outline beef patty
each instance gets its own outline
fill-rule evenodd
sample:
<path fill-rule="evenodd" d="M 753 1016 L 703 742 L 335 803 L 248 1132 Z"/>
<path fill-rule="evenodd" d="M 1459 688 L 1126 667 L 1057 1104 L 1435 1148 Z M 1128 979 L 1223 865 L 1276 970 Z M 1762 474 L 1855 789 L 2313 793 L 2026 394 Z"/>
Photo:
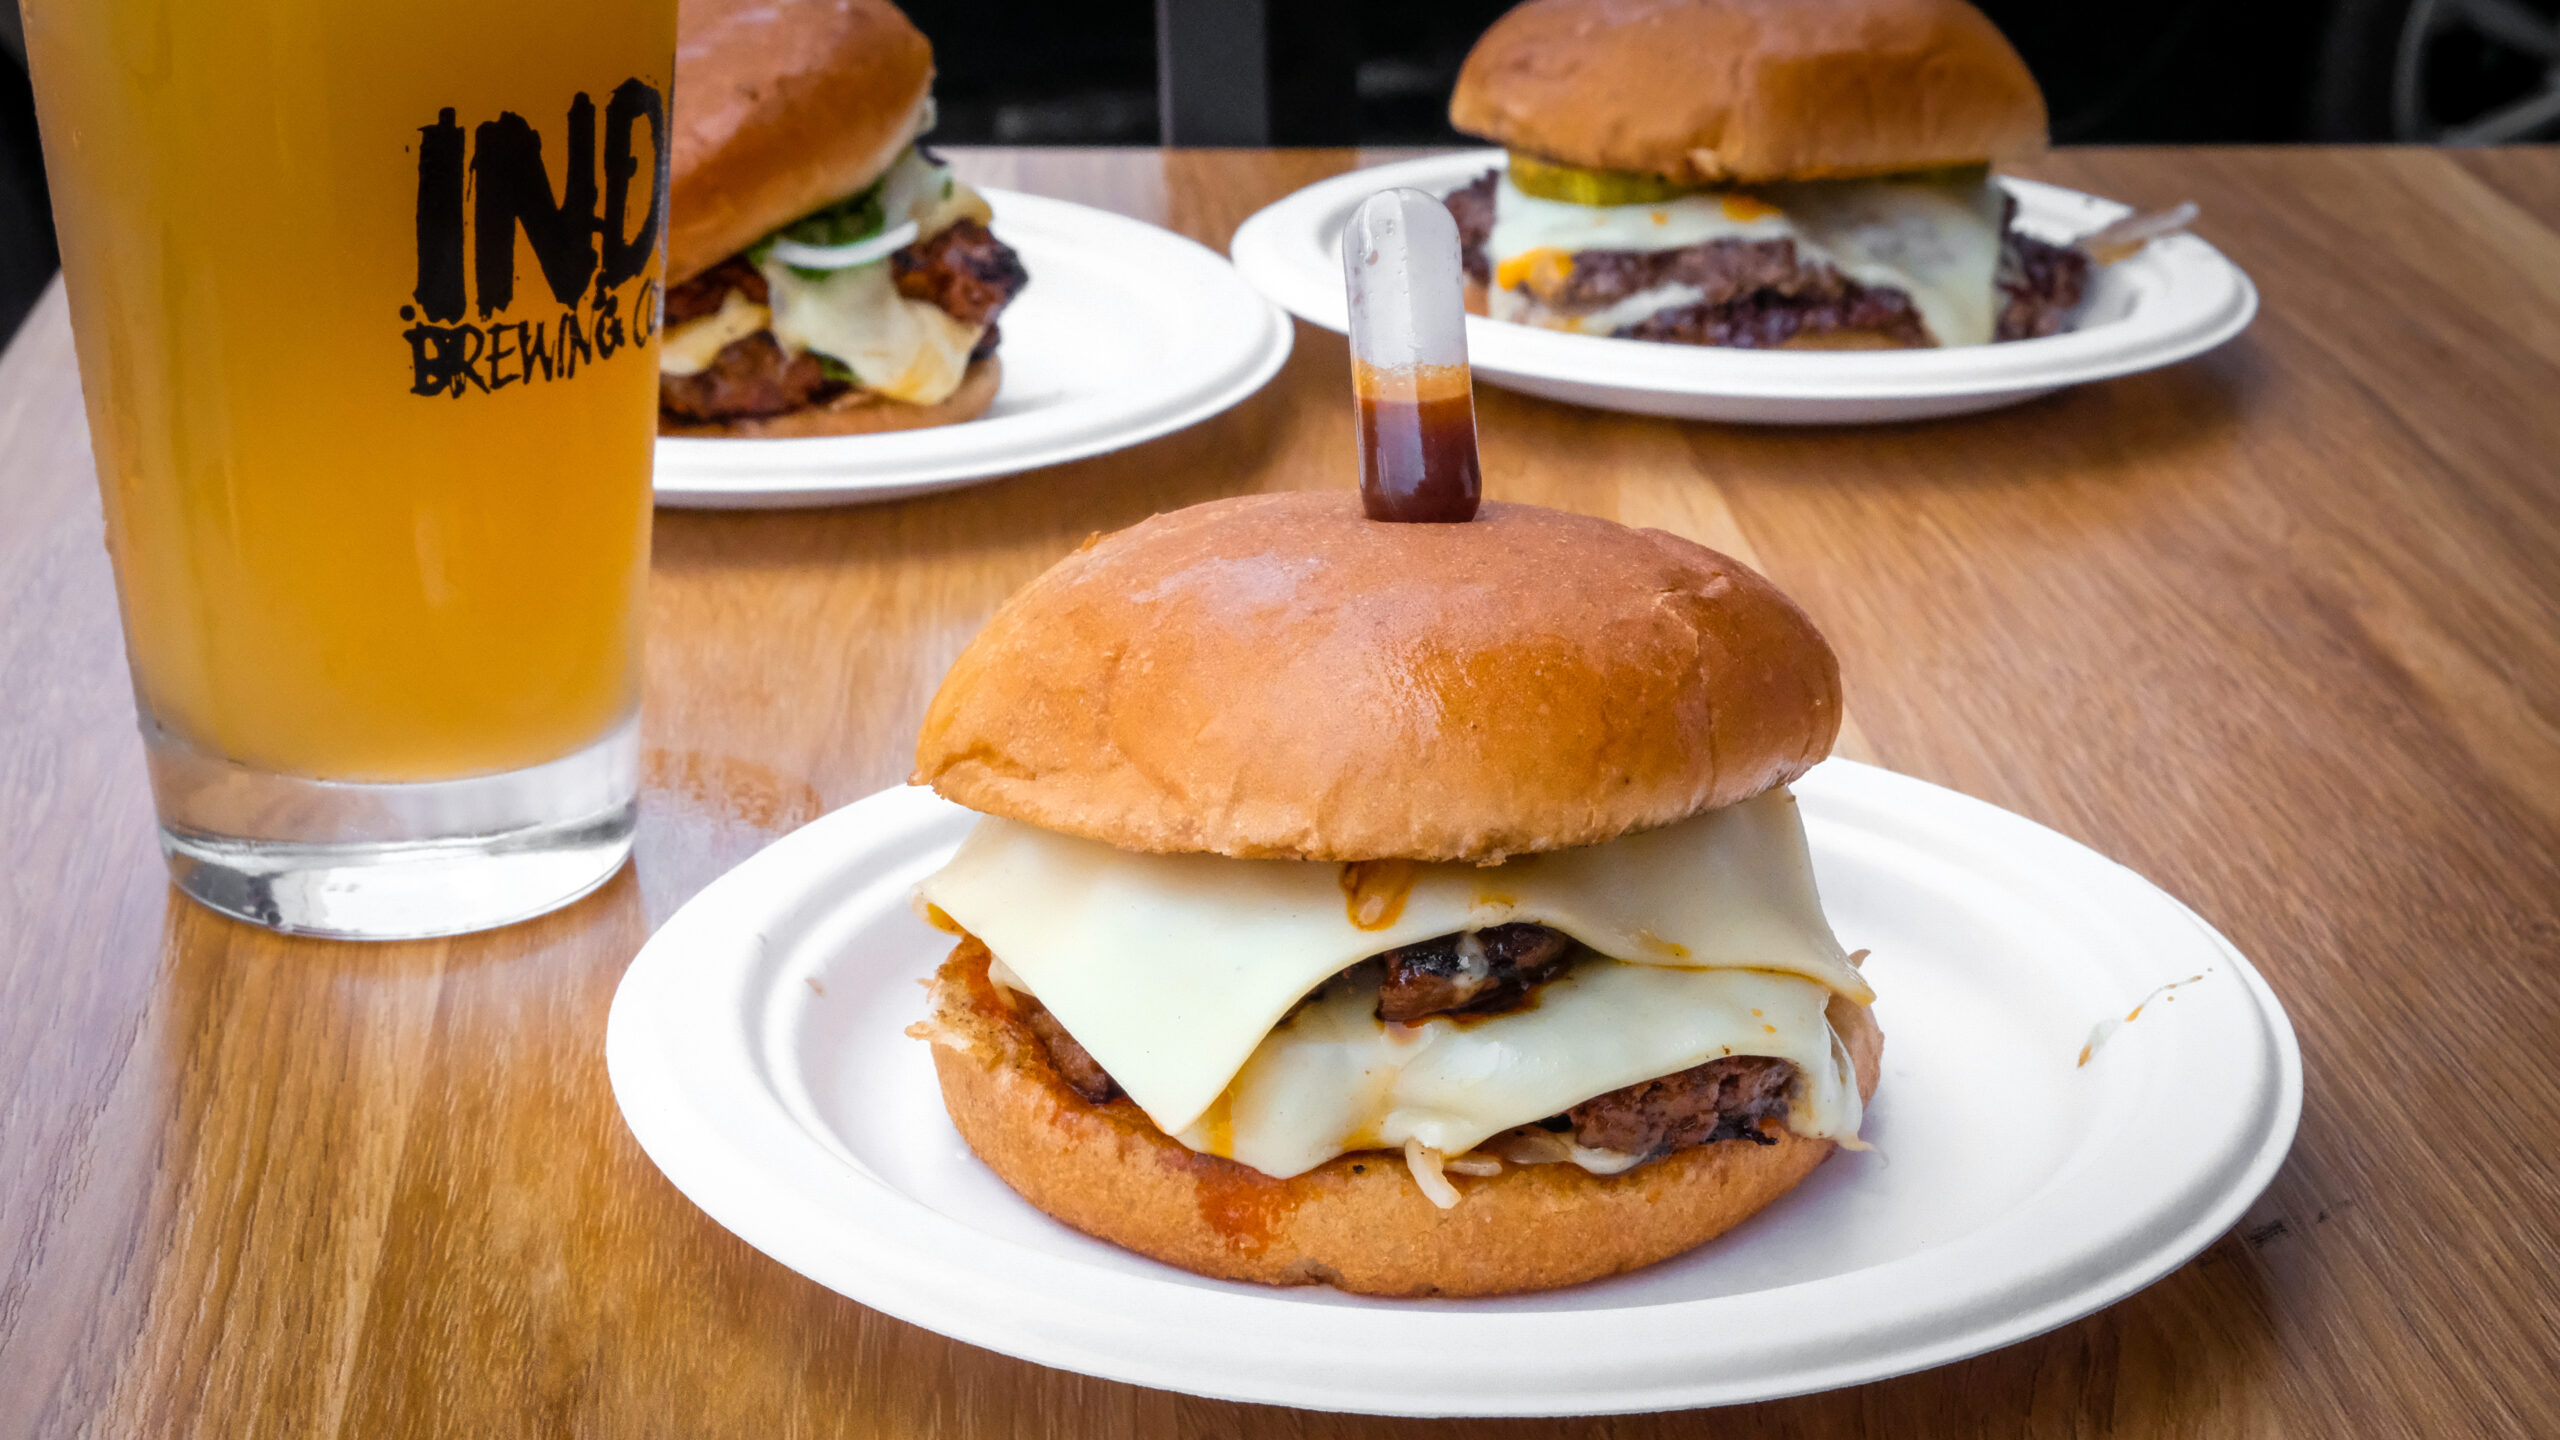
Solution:
<path fill-rule="evenodd" d="M 1066 1084 L 1084 1099 L 1096 1104 L 1105 1104 L 1124 1093 L 1110 1075 L 1036 998 L 1016 991 L 1026 1022 L 1041 1043 Z"/>
<path fill-rule="evenodd" d="M 1568 1133 L 1582 1146 L 1652 1159 L 1702 1144 L 1738 1139 L 1773 1145 L 1762 1125 L 1785 1119 L 1798 1068 L 1789 1060 L 1733 1055 L 1603 1094 L 1538 1123 L 1551 1132 Z M 1563 933 L 1538 925 L 1514 924 L 1420 942 L 1383 953 L 1378 1012 L 1382 1020 L 1407 1024 L 1431 1015 L 1482 1015 L 1519 1007 L 1584 953 Z M 1035 997 L 1016 992 L 1024 1017 L 1068 1087 L 1093 1104 L 1106 1104 L 1124 1093 L 1107 1072 Z M 1343 975 L 1361 978 L 1357 965 Z"/>
<path fill-rule="evenodd" d="M 1777 1142 L 1762 1130 L 1763 1121 L 1784 1120 L 1798 1067 L 1785 1059 L 1735 1055 L 1609 1092 L 1577 1105 L 1556 1121 L 1541 1122 L 1550 1130 L 1570 1130 L 1576 1142 L 1587 1147 L 1653 1158 L 1702 1144 L 1741 1138 L 1765 1145 Z"/>
<path fill-rule="evenodd" d="M 2059 333 L 2085 294 L 2090 264 L 2088 255 L 2076 247 L 2056 245 L 2010 230 L 2006 231 L 1996 282 L 2005 296 L 1995 336 L 2002 341 L 2044 337 Z"/>
<path fill-rule="evenodd" d="M 1385 952 L 1385 977 L 1379 988 L 1378 1018 L 1391 1022 L 1409 1024 L 1435 1014 L 1490 1014 L 1520 1006 L 1536 986 L 1563 972 L 1573 958 L 1574 942 L 1560 932 L 1533 924 L 1510 924 L 1416 943 Z"/>
<path fill-rule="evenodd" d="M 815 353 L 787 354 L 769 330 L 761 330 L 721 348 L 707 369 L 689 376 L 661 376 L 661 408 L 665 414 L 689 422 L 700 423 L 777 415 L 830 400 L 851 387 L 830 375 Z"/>
<path fill-rule="evenodd" d="M 767 329 L 730 343 L 715 356 L 710 366 L 694 376 L 661 376 L 661 407 L 666 415 L 693 424 L 778 415 L 831 400 L 850 388 L 811 352 L 787 353 Z M 1029 280 L 1017 254 L 975 220 L 960 220 L 929 239 L 893 253 L 889 260 L 900 294 L 938 306 L 966 324 L 987 326 L 969 357 L 972 362 L 994 352 L 1001 338 L 994 319 Z M 673 325 L 715 314 L 733 289 L 755 304 L 770 304 L 770 289 L 760 270 L 737 254 L 669 290 L 664 300 L 664 323 Z"/>
<path fill-rule="evenodd" d="M 1487 250 L 1497 211 L 1496 190 L 1500 172 L 1491 169 L 1476 180 L 1444 197 L 1444 204 L 1451 214 L 1459 234 L 1462 263 L 1467 275 L 1480 283 L 1491 284 L 1491 272 Z"/>
<path fill-rule="evenodd" d="M 967 325 L 991 324 L 1030 278 L 1016 253 L 978 222 L 964 218 L 917 245 L 895 252 L 890 259 L 901 295 L 935 304 Z"/>
<path fill-rule="evenodd" d="M 1824 261 L 1803 259 L 1791 239 L 1753 241 L 1729 238 L 1666 251 L 1591 250 L 1575 253 L 1572 268 L 1546 301 L 1566 311 L 1595 310 L 1656 287 L 1687 284 L 1704 292 L 1698 303 L 1656 313 L 1613 333 L 1623 338 L 1746 348 L 1773 348 L 1801 334 L 1872 330 L 1901 345 L 1925 345 L 1930 337 L 1909 295 L 1898 288 L 1861 286 Z M 2023 235 L 2014 229 L 2015 199 L 2010 197 L 2004 212 L 2002 253 L 1994 280 L 2003 296 L 1994 338 L 2002 341 L 2056 334 L 2083 297 L 2089 263 L 2083 252 Z M 1486 248 L 1494 225 L 1498 172 L 1490 171 L 1444 199 L 1458 227 L 1466 273 L 1488 285 L 1492 274 Z"/>

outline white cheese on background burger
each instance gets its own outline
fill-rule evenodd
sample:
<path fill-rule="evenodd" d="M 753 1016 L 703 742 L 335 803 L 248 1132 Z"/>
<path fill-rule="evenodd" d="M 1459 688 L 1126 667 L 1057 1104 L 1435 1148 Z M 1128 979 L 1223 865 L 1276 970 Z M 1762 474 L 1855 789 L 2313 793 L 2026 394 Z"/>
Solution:
<path fill-rule="evenodd" d="M 1658 286 L 1602 309 L 1580 313 L 1541 306 L 1523 285 L 1541 259 L 1569 268 L 1572 256 L 1589 251 L 1667 252 L 1719 241 L 1792 240 L 1802 260 L 1826 262 L 1862 286 L 1903 290 L 1940 346 L 1988 343 L 1995 333 L 2005 196 L 1987 176 L 1951 180 L 1897 178 L 1768 184 L 1744 190 L 1710 191 L 1640 205 L 1586 205 L 1531 196 L 1515 187 L 1506 171 L 1495 187 L 1495 222 L 1485 250 L 1495 279 L 1486 299 L 1491 317 L 1602 336 L 1705 298 L 1694 286 Z"/>
<path fill-rule="evenodd" d="M 769 302 L 761 306 L 732 289 L 715 313 L 668 327 L 660 351 L 660 372 L 679 377 L 704 372 L 724 347 L 768 327 L 787 354 L 811 352 L 833 359 L 851 371 L 864 388 L 898 401 L 927 405 L 943 402 L 959 387 L 985 326 L 966 324 L 930 302 L 901 295 L 886 252 L 863 263 L 821 269 L 769 254 L 758 267 L 766 282 Z M 878 182 L 887 235 L 913 224 L 912 245 L 921 245 L 965 218 L 985 223 L 992 213 L 983 196 L 911 147 Z"/>

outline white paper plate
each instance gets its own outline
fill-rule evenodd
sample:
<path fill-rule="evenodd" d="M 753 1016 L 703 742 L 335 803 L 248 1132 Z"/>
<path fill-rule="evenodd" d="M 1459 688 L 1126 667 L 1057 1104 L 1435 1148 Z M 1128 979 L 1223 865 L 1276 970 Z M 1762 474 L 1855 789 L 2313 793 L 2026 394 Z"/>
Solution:
<path fill-rule="evenodd" d="M 1474 373 L 1493 383 L 1570 403 L 1683 418 L 1766 423 L 1866 423 L 1965 413 L 2020 402 L 2062 387 L 2157 368 L 2207 351 L 2240 333 L 2256 312 L 2257 292 L 2247 276 L 2202 239 L 2182 235 L 2153 243 L 2128 261 L 2096 269 L 2077 329 L 2055 337 L 1982 346 L 1879 352 L 1796 352 L 1718 348 L 1580 336 L 1471 316 L 1467 326 Z M 1502 162 L 1502 151 L 1479 151 L 1362 169 L 1302 189 L 1255 214 L 1235 235 L 1231 248 L 1236 265 L 1260 292 L 1297 315 L 1339 333 L 1347 325 L 1337 238 L 1355 205 L 1378 190 L 1404 185 L 1443 195 Z M 2129 212 L 2126 206 L 2048 184 L 2001 176 L 2019 203 L 2019 228 L 2056 242 L 2084 234 Z"/>
<path fill-rule="evenodd" d="M 1123 215 L 1046 197 L 989 188 L 996 234 L 1020 253 L 1031 281 L 1001 318 L 1003 383 L 994 403 L 981 419 L 957 425 L 871 435 L 796 439 L 660 438 L 654 483 L 659 504 L 704 507 L 778 507 L 888 500 L 964 485 L 1131 446 L 1205 420 L 1254 394 L 1278 371 L 1290 352 L 1295 329 L 1287 317 L 1245 285 L 1222 256 L 1181 236 Z"/>
<path fill-rule="evenodd" d="M 606 1054 L 616 1098 L 640 1144 L 678 1187 L 724 1226 L 799 1273 L 879 1310 L 970 1343 L 1056 1367 L 1193 1394 L 1321 1409 L 1419 1415 L 1612 1413 L 1731 1403 L 1847 1385 L 1957 1360 L 2064 1324 L 2155 1281 L 2222 1234 L 2269 1181 L 2291 1144 L 2302 1098 L 2298 1050 L 2280 1006 L 2252 967 L 2187 909 L 2131 872 L 2024 818 L 1913 779 L 1835 759 L 1798 785 L 1827 908 L 1846 943 L 1869 948 L 1886 1051 L 1865 1133 L 1878 1152 L 1838 1154 L 1772 1209 L 1693 1254 L 1632 1276 L 1515 1300 L 1393 1301 L 1206 1281 L 1075 1234 L 1020 1201 L 971 1156 L 944 1116 L 926 1046 L 901 1034 L 925 1006 L 919 985 L 949 947 L 906 909 L 908 887 L 943 862 L 973 817 L 919 789 L 883 791 L 786 837 L 700 893 L 648 943 L 623 979 L 611 1012 Z M 2145 1006 L 2078 1064 L 2095 1028 Z"/>

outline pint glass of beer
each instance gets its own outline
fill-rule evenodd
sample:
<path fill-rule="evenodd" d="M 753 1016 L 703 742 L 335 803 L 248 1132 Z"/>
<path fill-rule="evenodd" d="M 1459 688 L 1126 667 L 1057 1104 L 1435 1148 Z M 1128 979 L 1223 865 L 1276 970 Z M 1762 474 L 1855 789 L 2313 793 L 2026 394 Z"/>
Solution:
<path fill-rule="evenodd" d="M 24 0 L 25 25 L 106 526 L 165 853 L 178 886 L 213 908 L 288 931 L 386 939 L 483 929 L 560 906 L 604 881 L 629 852 L 633 815 L 675 0 L 358 0 Z"/>

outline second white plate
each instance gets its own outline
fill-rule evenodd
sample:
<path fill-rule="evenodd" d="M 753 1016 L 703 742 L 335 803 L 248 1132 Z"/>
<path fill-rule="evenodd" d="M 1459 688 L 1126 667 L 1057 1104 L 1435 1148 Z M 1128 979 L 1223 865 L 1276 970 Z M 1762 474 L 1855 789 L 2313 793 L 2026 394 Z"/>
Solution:
<path fill-rule="evenodd" d="M 1177 234 L 1119 214 L 1046 197 L 989 188 L 996 234 L 1020 253 L 1031 282 L 1001 317 L 1003 385 L 986 415 L 962 424 L 872 435 L 794 439 L 660 438 L 654 485 L 659 504 L 701 507 L 782 507 L 890 500 L 959 486 L 1120 449 L 1198 423 L 1248 398 L 1270 380 L 1290 354 L 1295 330 L 1288 317 L 1245 285 L 1222 256 Z"/>
<path fill-rule="evenodd" d="M 795 831 L 704 890 L 650 940 L 619 985 L 605 1043 L 612 1085 L 632 1132 L 668 1177 L 711 1216 L 792 1270 L 879 1310 L 971 1343 L 1059 1368 L 1193 1394 L 1319 1409 L 1415 1415 L 1540 1415 L 1642 1411 L 1739 1402 L 1847 1385 L 1952 1361 L 2057 1327 L 2155 1281 L 2221 1235 L 2271 1179 L 2292 1141 L 2302 1100 L 2299 1052 L 2282 1010 L 2254 969 L 2186 908 L 2123 867 L 2015 814 L 1903 776 L 1834 759 L 1798 784 L 1825 906 L 1846 943 L 1868 948 L 1885 1042 L 1882 1080 L 1863 1133 L 1876 1153 L 1836 1155 L 1793 1193 L 1727 1236 L 1660 1267 L 1566 1291 L 1482 1301 L 1394 1301 L 1207 1281 L 1074 1233 L 1021 1201 L 973 1157 L 946 1119 L 926 1046 L 903 1035 L 950 940 L 911 916 L 908 889 L 945 860 L 975 817 L 919 789 L 887 790 Z"/>
<path fill-rule="evenodd" d="M 1587 406 L 1683 418 L 1766 423 L 1870 423 L 1964 413 L 2013 404 L 2060 388 L 2173 364 L 2220 345 L 2244 329 L 2256 312 L 2258 294 L 2246 275 L 2204 240 L 2184 234 L 2155 242 L 2127 261 L 2097 269 L 2076 330 L 2041 339 L 1978 346 L 1877 352 L 1797 352 L 1705 347 L 1576 335 L 1473 317 L 1468 320 L 1469 357 L 1475 374 L 1495 384 Z M 1502 151 L 1475 151 L 1357 170 L 1301 189 L 1252 216 L 1236 233 L 1231 248 L 1238 269 L 1261 293 L 1302 318 L 1340 333 L 1347 326 L 1338 240 L 1353 207 L 1378 190 L 1404 185 L 1444 195 L 1503 162 Z M 2058 242 L 2087 233 L 2129 212 L 2122 204 L 2040 182 L 2000 177 L 2019 203 L 2019 228 Z"/>

